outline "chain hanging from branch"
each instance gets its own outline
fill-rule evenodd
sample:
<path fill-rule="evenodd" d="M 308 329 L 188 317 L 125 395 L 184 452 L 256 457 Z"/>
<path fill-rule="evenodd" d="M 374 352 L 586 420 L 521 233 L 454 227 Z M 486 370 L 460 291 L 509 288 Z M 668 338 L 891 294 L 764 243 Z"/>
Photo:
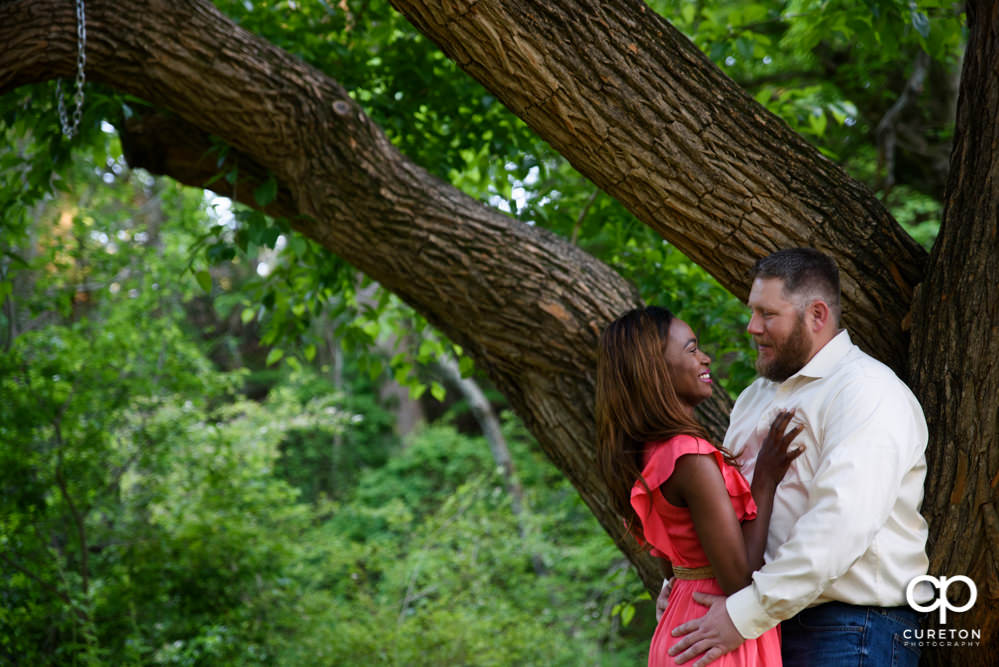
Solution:
<path fill-rule="evenodd" d="M 84 93 L 86 55 L 85 51 L 86 39 L 85 11 L 84 0 L 76 0 L 77 34 L 77 70 L 75 84 L 75 92 L 73 96 L 75 107 L 70 124 L 62 93 L 61 79 L 57 79 L 56 90 L 59 118 L 63 134 L 70 139 L 75 136 L 81 119 Z"/>

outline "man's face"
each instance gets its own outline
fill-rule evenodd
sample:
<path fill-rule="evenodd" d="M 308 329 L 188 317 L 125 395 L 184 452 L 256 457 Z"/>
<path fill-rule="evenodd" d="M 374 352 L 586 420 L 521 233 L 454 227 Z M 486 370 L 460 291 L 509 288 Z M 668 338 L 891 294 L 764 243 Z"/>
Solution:
<path fill-rule="evenodd" d="M 757 371 L 761 376 L 781 383 L 802 368 L 812 355 L 812 336 L 805 324 L 805 317 L 796 304 L 785 298 L 782 279 L 776 278 L 757 278 L 753 283 L 748 301 L 752 314 L 747 330 L 752 336 L 758 348 Z"/>

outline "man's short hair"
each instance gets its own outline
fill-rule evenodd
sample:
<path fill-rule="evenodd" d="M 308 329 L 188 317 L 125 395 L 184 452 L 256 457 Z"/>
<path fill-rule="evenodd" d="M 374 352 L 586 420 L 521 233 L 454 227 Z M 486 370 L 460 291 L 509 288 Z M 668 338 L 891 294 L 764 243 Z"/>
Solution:
<path fill-rule="evenodd" d="M 783 282 L 783 290 L 788 299 L 797 301 L 799 309 L 803 309 L 810 302 L 817 299 L 824 301 L 829 307 L 838 327 L 841 313 L 839 272 L 835 262 L 831 257 L 812 248 L 795 248 L 778 251 L 756 261 L 751 270 L 751 279 L 762 278 L 780 278 Z"/>

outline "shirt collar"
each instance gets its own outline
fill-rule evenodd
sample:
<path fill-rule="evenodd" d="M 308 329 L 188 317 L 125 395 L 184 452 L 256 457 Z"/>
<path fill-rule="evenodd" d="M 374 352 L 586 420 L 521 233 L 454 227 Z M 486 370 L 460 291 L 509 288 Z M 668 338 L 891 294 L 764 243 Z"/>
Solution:
<path fill-rule="evenodd" d="M 787 379 L 799 377 L 821 378 L 832 372 L 842 359 L 849 353 L 853 346 L 848 333 L 844 328 L 828 342 L 797 372 Z"/>

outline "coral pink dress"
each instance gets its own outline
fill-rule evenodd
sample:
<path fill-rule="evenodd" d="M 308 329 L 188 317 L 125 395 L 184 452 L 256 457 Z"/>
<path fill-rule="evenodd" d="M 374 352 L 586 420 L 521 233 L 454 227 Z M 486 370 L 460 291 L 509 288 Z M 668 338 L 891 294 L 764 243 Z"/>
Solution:
<path fill-rule="evenodd" d="M 672 474 L 678 457 L 687 454 L 709 454 L 714 457 L 722 474 L 735 514 L 740 521 L 755 518 L 757 511 L 748 483 L 737 469 L 725 463 L 720 452 L 706 440 L 682 434 L 664 442 L 646 444 L 642 474 L 651 493 L 638 480 L 632 490 L 631 503 L 641 521 L 646 541 L 653 547 L 651 554 L 666 558 L 676 565 L 690 569 L 710 565 L 695 532 L 689 509 L 672 505 L 663 496 L 660 487 Z M 668 608 L 658 624 L 651 643 L 649 658 L 649 667 L 674 666 L 674 659 L 668 653 L 668 649 L 682 638 L 671 636 L 671 630 L 686 621 L 703 616 L 708 609 L 691 599 L 695 591 L 718 595 L 724 594 L 717 581 L 711 578 L 692 580 L 675 579 L 669 598 Z M 781 663 L 779 631 L 775 627 L 754 640 L 746 640 L 740 648 L 713 662 L 711 667 L 779 667 Z"/>

